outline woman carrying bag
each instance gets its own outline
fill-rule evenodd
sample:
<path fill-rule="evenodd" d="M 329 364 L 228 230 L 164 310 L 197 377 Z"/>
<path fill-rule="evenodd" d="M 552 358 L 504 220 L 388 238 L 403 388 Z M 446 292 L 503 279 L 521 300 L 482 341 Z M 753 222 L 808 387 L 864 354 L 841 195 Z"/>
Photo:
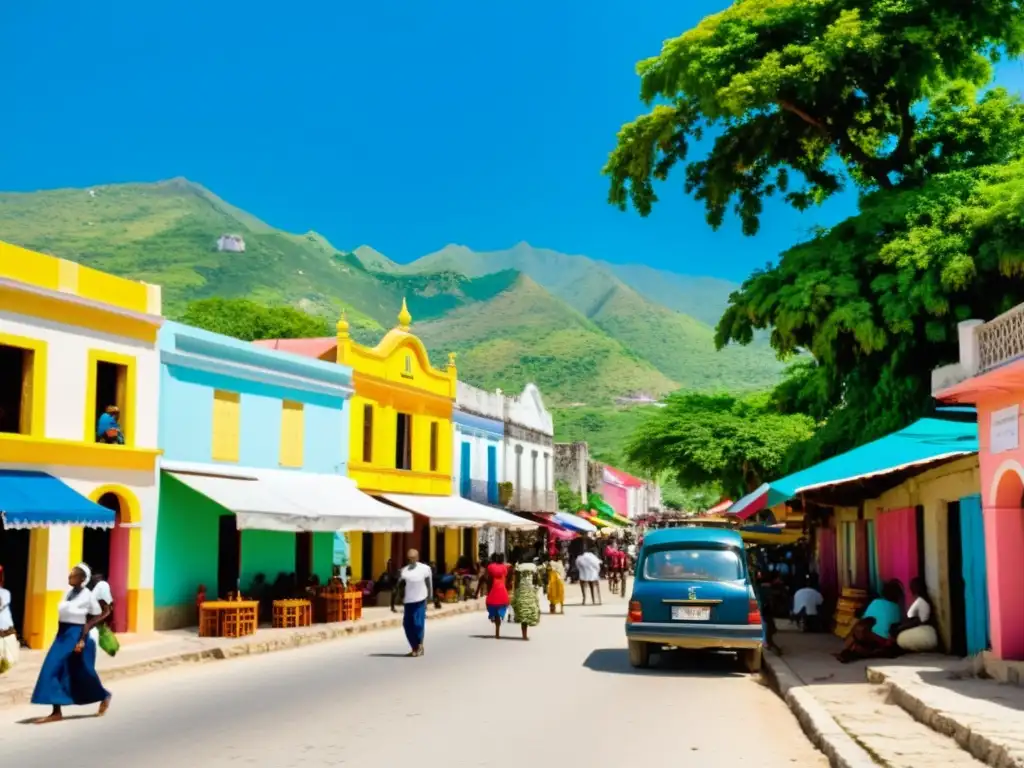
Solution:
<path fill-rule="evenodd" d="M 91 630 L 90 636 L 99 648 L 113 658 L 119 650 L 119 641 L 110 626 L 110 622 L 113 616 L 113 600 L 111 588 L 103 578 L 103 574 L 96 572 L 92 577 L 89 584 L 89 588 L 97 602 L 101 613 L 106 613 L 107 618 Z"/>

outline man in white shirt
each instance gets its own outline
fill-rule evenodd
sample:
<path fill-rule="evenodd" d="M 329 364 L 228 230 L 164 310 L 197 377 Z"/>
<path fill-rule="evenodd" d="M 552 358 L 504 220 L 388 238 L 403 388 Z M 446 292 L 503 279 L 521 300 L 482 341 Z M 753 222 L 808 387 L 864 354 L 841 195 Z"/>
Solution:
<path fill-rule="evenodd" d="M 592 603 L 601 605 L 599 578 L 600 579 L 601 560 L 591 548 L 576 558 L 576 567 L 578 572 L 583 598 L 583 605 L 586 605 L 587 586 L 589 585 Z"/>
<path fill-rule="evenodd" d="M 432 569 L 419 561 L 419 552 L 412 548 L 407 554 L 407 565 L 399 572 L 399 588 L 402 592 L 404 608 L 403 627 L 411 649 L 410 658 L 424 655 L 424 642 L 427 600 L 433 593 Z M 391 609 L 395 613 L 395 599 L 397 590 L 392 590 Z M 439 602 L 435 599 L 435 607 L 439 607 Z"/>
<path fill-rule="evenodd" d="M 823 597 L 818 590 L 814 576 L 808 576 L 806 584 L 794 594 L 792 612 L 795 620 L 803 626 L 804 631 L 811 632 L 820 631 L 822 624 L 819 611 L 824 601 Z"/>

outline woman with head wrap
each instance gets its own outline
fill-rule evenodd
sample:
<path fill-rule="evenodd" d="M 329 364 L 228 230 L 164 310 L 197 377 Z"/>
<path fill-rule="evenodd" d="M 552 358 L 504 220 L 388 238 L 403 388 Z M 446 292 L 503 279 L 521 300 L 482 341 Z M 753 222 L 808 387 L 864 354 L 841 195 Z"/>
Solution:
<path fill-rule="evenodd" d="M 99 715 L 103 715 L 109 707 L 111 696 L 103 687 L 95 669 L 96 644 L 89 636 L 90 631 L 109 616 L 109 609 L 101 609 L 94 596 L 86 586 L 91 577 L 91 570 L 83 563 L 73 568 L 69 576 L 69 590 L 58 605 L 58 626 L 57 635 L 44 660 L 31 700 L 33 704 L 52 706 L 52 714 L 37 721 L 42 724 L 62 719 L 62 706 L 100 703 Z"/>

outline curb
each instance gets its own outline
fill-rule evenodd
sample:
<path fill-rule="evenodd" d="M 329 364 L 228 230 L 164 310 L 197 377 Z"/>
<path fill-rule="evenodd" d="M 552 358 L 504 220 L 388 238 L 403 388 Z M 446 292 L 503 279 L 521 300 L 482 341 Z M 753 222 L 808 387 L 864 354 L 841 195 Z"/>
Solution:
<path fill-rule="evenodd" d="M 792 711 L 811 742 L 829 758 L 830 765 L 834 768 L 876 768 L 879 764 L 849 735 L 814 697 L 809 689 L 796 675 L 785 661 L 773 652 L 767 651 L 764 655 L 765 675 L 771 685 Z"/>
<path fill-rule="evenodd" d="M 891 702 L 896 704 L 915 720 L 940 734 L 951 738 L 962 748 L 978 760 L 994 768 L 1024 768 L 1024 761 L 1019 755 L 1020 750 L 1017 744 L 1017 756 L 1010 752 L 1007 744 L 995 740 L 983 732 L 975 731 L 931 705 L 913 691 L 916 685 L 914 681 L 898 681 L 883 668 L 868 668 L 867 679 L 871 683 L 885 686 Z"/>
<path fill-rule="evenodd" d="M 362 634 L 401 627 L 403 620 L 401 615 L 380 619 L 351 623 L 323 625 L 321 631 L 301 632 L 268 640 L 243 640 L 236 644 L 180 653 L 137 662 L 102 670 L 102 677 L 105 682 L 135 677 L 188 664 L 198 664 L 282 651 L 343 639 Z M 0 690 L 0 708 L 9 707 L 29 703 L 35 684 L 6 690 Z M 427 619 L 438 620 L 482 610 L 484 599 L 463 602 L 452 608 L 441 612 L 428 610 Z"/>

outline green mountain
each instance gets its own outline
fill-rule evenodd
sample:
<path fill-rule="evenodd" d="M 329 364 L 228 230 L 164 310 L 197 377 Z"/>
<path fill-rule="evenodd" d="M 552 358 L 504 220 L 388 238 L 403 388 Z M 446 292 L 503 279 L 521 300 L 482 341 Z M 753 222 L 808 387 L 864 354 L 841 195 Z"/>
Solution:
<path fill-rule="evenodd" d="M 367 245 L 346 254 L 315 232 L 298 235 L 284 232 L 233 206 L 196 183 L 175 179 L 153 184 L 125 184 L 24 193 L 0 193 L 0 239 L 75 260 L 117 274 L 164 285 L 166 314 L 178 317 L 190 300 L 215 296 L 244 297 L 268 304 L 287 304 L 333 319 L 346 310 L 358 340 L 371 343 L 393 324 L 402 299 L 406 297 L 416 326 L 435 354 L 456 350 L 463 378 L 480 386 L 517 390 L 530 380 L 537 382 L 552 405 L 610 406 L 617 398 L 641 392 L 656 397 L 679 387 L 745 389 L 767 386 L 777 378 L 780 367 L 768 350 L 754 347 L 713 351 L 711 327 L 702 319 L 721 309 L 724 288 L 696 289 L 679 301 L 691 311 L 682 313 L 668 303 L 672 294 L 655 299 L 659 273 L 642 268 L 620 267 L 521 244 L 507 251 L 480 253 L 455 245 L 402 266 Z"/>
<path fill-rule="evenodd" d="M 619 266 L 519 243 L 509 250 L 479 253 L 460 245 L 451 245 L 404 266 L 387 260 L 384 266 L 391 274 L 428 274 L 443 270 L 479 277 L 502 269 L 523 272 L 591 320 L 594 324 L 673 380 L 686 387 L 700 389 L 762 389 L 777 380 L 782 367 L 764 343 L 745 347 L 733 346 L 717 352 L 714 347 L 712 323 L 717 322 L 735 285 L 710 278 L 690 278 L 637 265 Z"/>

